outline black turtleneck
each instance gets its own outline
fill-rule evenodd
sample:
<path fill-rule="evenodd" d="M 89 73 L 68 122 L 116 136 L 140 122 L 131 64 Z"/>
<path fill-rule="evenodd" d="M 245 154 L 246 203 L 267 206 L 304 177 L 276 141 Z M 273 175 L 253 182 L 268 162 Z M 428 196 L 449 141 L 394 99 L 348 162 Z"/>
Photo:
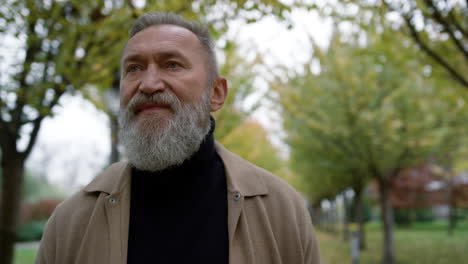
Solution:
<path fill-rule="evenodd" d="M 179 166 L 155 173 L 145 172 L 136 169 L 132 169 L 130 219 L 127 264 L 156 263 L 160 264 L 213 263 L 219 264 L 228 263 L 227 195 L 226 179 L 223 162 L 214 149 L 214 120 L 212 119 L 211 129 L 203 141 L 198 151 L 189 159 Z"/>

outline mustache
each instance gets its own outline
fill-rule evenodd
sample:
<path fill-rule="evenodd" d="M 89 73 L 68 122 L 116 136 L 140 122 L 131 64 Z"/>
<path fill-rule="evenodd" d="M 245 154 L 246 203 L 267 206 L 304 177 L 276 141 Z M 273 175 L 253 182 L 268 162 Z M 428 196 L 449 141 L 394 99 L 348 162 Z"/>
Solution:
<path fill-rule="evenodd" d="M 180 101 L 175 95 L 168 91 L 160 93 L 155 93 L 148 95 L 140 93 L 136 93 L 132 98 L 127 105 L 127 111 L 134 115 L 135 115 L 139 107 L 150 104 L 159 105 L 165 105 L 170 107 L 172 111 L 176 111 L 180 109 L 181 105 Z"/>

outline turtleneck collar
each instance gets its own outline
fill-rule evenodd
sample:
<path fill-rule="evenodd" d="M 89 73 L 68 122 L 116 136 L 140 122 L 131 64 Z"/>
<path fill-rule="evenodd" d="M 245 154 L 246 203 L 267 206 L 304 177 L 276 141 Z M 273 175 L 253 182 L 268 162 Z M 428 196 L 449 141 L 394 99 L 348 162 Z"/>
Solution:
<path fill-rule="evenodd" d="M 186 169 L 195 169 L 193 170 L 199 169 L 202 167 L 209 166 L 214 158 L 215 152 L 214 135 L 215 125 L 215 121 L 210 115 L 210 130 L 205 136 L 201 143 L 199 148 L 189 159 L 185 160 L 182 164 L 178 166 L 165 169 L 165 171 L 177 170 L 178 168 L 182 167 Z"/>

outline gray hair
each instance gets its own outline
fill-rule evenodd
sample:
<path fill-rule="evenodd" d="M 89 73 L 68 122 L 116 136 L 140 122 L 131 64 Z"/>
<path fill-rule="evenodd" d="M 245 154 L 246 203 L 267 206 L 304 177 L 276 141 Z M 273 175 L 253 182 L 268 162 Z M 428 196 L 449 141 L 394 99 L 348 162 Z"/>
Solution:
<path fill-rule="evenodd" d="M 208 28 L 205 26 L 195 21 L 189 21 L 178 15 L 168 12 L 151 12 L 143 15 L 138 18 L 130 30 L 130 38 L 149 27 L 157 25 L 174 25 L 182 27 L 189 30 L 196 35 L 205 51 L 207 56 L 208 72 L 208 84 L 211 88 L 212 83 L 219 75 L 218 67 L 214 47 L 214 43 Z"/>

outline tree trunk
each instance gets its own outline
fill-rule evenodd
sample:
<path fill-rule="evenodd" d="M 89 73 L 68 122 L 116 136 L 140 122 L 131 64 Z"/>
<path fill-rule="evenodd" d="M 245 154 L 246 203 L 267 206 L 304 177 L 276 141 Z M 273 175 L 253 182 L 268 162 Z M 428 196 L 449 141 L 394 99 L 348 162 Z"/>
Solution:
<path fill-rule="evenodd" d="M 108 116 L 110 121 L 111 139 L 111 152 L 109 160 L 110 165 L 111 164 L 119 161 L 120 157 L 119 151 L 118 148 L 119 143 L 118 134 L 119 125 L 118 122 L 118 118 L 117 116 L 113 114 L 109 114 Z"/>
<path fill-rule="evenodd" d="M 312 221 L 315 227 L 321 228 L 321 218 L 320 220 L 321 215 L 321 211 L 320 204 L 315 203 L 313 204 L 312 204 L 310 208 L 311 208 L 310 214 L 311 214 Z"/>
<path fill-rule="evenodd" d="M 457 214 L 456 213 L 456 206 L 451 202 L 449 205 L 449 217 L 448 234 L 450 236 L 452 236 L 456 227 Z"/>
<path fill-rule="evenodd" d="M 119 125 L 118 121 L 119 105 L 119 101 L 120 101 L 119 97 L 120 77 L 120 71 L 116 70 L 113 74 L 112 84 L 112 88 L 107 91 L 106 94 L 107 111 L 110 123 L 111 141 L 111 153 L 109 159 L 110 164 L 120 161 L 120 154 L 118 148 L 119 144 L 118 133 Z"/>
<path fill-rule="evenodd" d="M 412 209 L 409 209 L 408 226 L 412 226 L 410 225 L 414 224 L 412 223 L 416 221 L 416 213 L 414 208 L 410 208 Z"/>
<path fill-rule="evenodd" d="M 331 233 L 333 234 L 337 234 L 337 222 L 338 224 L 337 217 L 337 209 L 336 202 L 335 200 L 331 200 L 330 216 L 331 222 L 330 220 L 331 226 Z"/>
<path fill-rule="evenodd" d="M 383 224 L 384 240 L 383 246 L 384 244 L 383 251 L 383 264 L 394 264 L 394 260 L 393 227 L 393 209 L 391 204 L 390 195 L 390 184 L 383 180 L 379 180 L 378 185 L 379 183 L 380 198 L 382 218 Z"/>
<path fill-rule="evenodd" d="M 332 216 L 332 207 L 330 202 L 330 206 L 326 211 L 326 228 L 327 232 L 332 233 L 333 233 L 333 229 Z"/>
<path fill-rule="evenodd" d="M 323 223 L 324 229 L 326 232 L 330 232 L 330 210 L 329 208 L 325 208 L 324 210 L 323 208 Z"/>
<path fill-rule="evenodd" d="M 452 236 L 456 225 L 456 217 L 457 219 L 456 212 L 455 196 L 454 191 L 454 185 L 452 181 L 453 180 L 449 180 L 449 195 L 448 199 L 449 213 L 448 222 L 449 220 L 448 231 L 448 235 L 451 236 Z"/>
<path fill-rule="evenodd" d="M 323 224 L 323 220 L 324 216 L 323 213 L 323 209 L 321 208 L 317 209 L 319 210 L 315 210 L 316 214 L 317 221 L 316 222 L 318 227 L 322 229 L 326 229 L 325 228 Z"/>
<path fill-rule="evenodd" d="M 343 237 L 344 241 L 349 241 L 350 236 L 349 221 L 349 215 L 348 210 L 349 212 L 349 207 L 348 200 L 346 195 L 346 191 L 344 192 L 343 193 Z"/>
<path fill-rule="evenodd" d="M 9 264 L 13 263 L 14 249 L 16 234 L 17 223 L 19 222 L 20 206 L 22 191 L 24 164 L 24 157 L 16 152 L 2 151 L 3 153 L 1 158 L 2 174 L 3 179 L 1 189 L 0 212 L 0 264 Z"/>
<path fill-rule="evenodd" d="M 360 251 L 365 250 L 366 246 L 365 237 L 365 231 L 363 207 L 362 194 L 362 190 L 355 190 L 355 214 L 356 220 L 358 224 L 359 247 Z"/>

